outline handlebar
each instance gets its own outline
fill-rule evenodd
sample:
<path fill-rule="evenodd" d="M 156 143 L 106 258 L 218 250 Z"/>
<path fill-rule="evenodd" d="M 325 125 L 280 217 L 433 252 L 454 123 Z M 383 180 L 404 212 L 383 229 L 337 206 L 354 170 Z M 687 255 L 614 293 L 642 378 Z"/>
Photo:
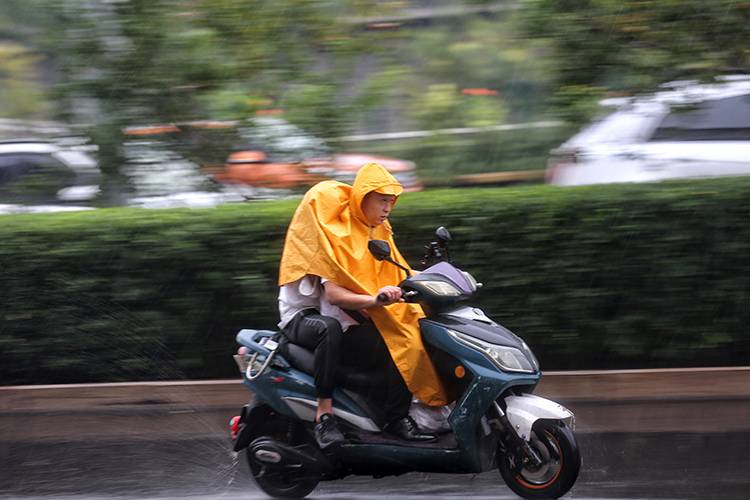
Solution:
<path fill-rule="evenodd" d="M 417 291 L 411 290 L 413 291 L 409 291 L 403 292 L 402 290 L 402 296 L 404 299 L 408 299 L 414 297 L 418 295 Z M 376 300 L 381 303 L 388 301 L 387 296 L 385 293 L 381 293 L 377 296 Z"/>

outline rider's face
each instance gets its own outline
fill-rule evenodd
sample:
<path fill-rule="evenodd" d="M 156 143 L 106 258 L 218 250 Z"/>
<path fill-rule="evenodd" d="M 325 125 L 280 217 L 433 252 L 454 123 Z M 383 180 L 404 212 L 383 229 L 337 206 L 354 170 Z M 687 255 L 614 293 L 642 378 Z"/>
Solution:
<path fill-rule="evenodd" d="M 364 198 L 361 206 L 364 214 L 370 226 L 376 226 L 384 222 L 391 212 L 396 200 L 396 196 L 383 194 L 372 191 L 367 194 Z"/>

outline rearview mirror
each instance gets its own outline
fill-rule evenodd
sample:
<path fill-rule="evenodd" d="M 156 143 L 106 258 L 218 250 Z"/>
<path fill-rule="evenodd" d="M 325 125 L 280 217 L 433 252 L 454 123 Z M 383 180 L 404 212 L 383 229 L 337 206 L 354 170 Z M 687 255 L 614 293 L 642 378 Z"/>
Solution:
<path fill-rule="evenodd" d="M 451 236 L 448 230 L 444 226 L 440 226 L 435 233 L 437 239 L 441 246 L 444 246 L 452 240 Z"/>
<path fill-rule="evenodd" d="M 436 229 L 435 234 L 436 241 L 432 241 L 424 247 L 425 249 L 425 254 L 421 264 L 429 266 L 436 262 L 446 261 L 451 262 L 448 246 L 452 239 L 450 232 L 445 227 L 441 226 Z"/>
<path fill-rule="evenodd" d="M 380 261 L 384 260 L 392 264 L 405 271 L 407 277 L 412 277 L 409 269 L 391 259 L 391 251 L 389 243 L 384 240 L 370 240 L 368 243 L 368 249 L 375 258 Z"/>
<path fill-rule="evenodd" d="M 391 251 L 390 246 L 388 242 L 384 240 L 370 240 L 368 243 L 368 249 L 373 256 L 379 261 L 386 260 L 390 257 Z"/>

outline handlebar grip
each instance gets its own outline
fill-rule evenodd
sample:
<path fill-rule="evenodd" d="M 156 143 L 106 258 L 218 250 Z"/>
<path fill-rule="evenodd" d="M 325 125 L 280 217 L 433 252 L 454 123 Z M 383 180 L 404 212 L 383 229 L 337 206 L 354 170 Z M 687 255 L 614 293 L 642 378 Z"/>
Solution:
<path fill-rule="evenodd" d="M 416 296 L 419 295 L 419 292 L 412 290 L 410 291 L 402 291 L 402 296 L 404 299 L 408 299 Z M 376 298 L 377 302 L 383 303 L 388 301 L 388 296 L 384 293 L 379 293 Z"/>

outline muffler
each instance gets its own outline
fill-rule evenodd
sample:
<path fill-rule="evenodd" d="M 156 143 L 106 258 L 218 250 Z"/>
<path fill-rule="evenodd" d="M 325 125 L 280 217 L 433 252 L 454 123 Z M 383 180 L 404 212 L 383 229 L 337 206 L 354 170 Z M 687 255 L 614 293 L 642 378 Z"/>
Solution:
<path fill-rule="evenodd" d="M 250 459 L 262 466 L 289 470 L 300 469 L 307 472 L 324 473 L 333 469 L 332 465 L 321 452 L 308 445 L 293 447 L 275 440 L 267 436 L 261 436 L 251 442 L 248 449 Z"/>

